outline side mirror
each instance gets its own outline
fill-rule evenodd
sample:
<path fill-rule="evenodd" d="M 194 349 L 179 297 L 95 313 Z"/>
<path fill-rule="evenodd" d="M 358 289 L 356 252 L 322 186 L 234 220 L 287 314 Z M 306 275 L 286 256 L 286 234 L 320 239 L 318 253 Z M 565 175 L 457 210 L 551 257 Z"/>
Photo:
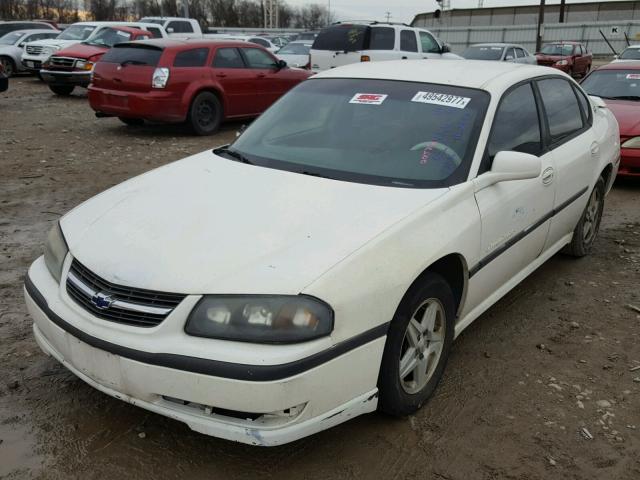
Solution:
<path fill-rule="evenodd" d="M 238 131 L 236 131 L 236 138 L 240 137 L 244 132 L 248 126 L 245 124 L 244 123 Z"/>
<path fill-rule="evenodd" d="M 20 48 L 24 48 L 26 44 L 26 42 L 20 42 L 22 43 L 18 44 L 19 49 Z"/>
<path fill-rule="evenodd" d="M 607 106 L 603 99 L 601 97 L 589 95 L 589 98 L 593 105 L 594 104 L 596 107 L 601 108 L 607 108 Z"/>
<path fill-rule="evenodd" d="M 449 44 L 445 43 L 442 47 L 441 49 L 441 53 L 449 53 L 451 52 L 451 48 Z"/>
<path fill-rule="evenodd" d="M 276 63 L 276 68 L 279 70 L 283 69 L 287 67 L 287 62 L 283 60 L 278 60 Z"/>
<path fill-rule="evenodd" d="M 612 57 L 617 60 L 619 57 L 617 54 Z"/>
<path fill-rule="evenodd" d="M 174 28 L 172 27 L 168 27 L 166 30 L 166 32 L 170 34 L 173 33 L 174 33 Z"/>
<path fill-rule="evenodd" d="M 542 168 L 542 162 L 540 158 L 533 155 L 520 152 L 510 151 L 501 151 L 496 154 L 494 158 L 491 170 L 482 174 L 474 180 L 476 192 L 500 182 L 518 180 L 533 179 L 540 176 Z"/>

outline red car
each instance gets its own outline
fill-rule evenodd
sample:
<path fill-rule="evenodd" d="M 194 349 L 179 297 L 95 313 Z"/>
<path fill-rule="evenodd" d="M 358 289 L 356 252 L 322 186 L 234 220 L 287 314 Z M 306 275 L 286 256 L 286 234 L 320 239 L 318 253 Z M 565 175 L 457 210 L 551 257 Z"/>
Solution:
<path fill-rule="evenodd" d="M 293 87 L 312 75 L 308 71 L 287 67 L 285 63 L 260 46 L 246 42 L 218 41 L 195 41 L 159 39 L 142 42 L 118 44 L 95 65 L 92 84 L 89 88 L 89 102 L 98 117 L 117 116 L 126 124 L 140 124 L 145 120 L 175 123 L 187 121 L 198 135 L 212 134 L 217 130 L 222 120 L 257 116 Z"/>
<path fill-rule="evenodd" d="M 4 68 L 2 64 L 0 64 L 0 92 L 5 92 L 8 88 L 8 78 L 5 74 L 4 72 Z"/>
<path fill-rule="evenodd" d="M 96 62 L 113 46 L 122 42 L 148 39 L 153 36 L 147 31 L 135 28 L 125 27 L 109 27 L 103 29 L 99 34 L 89 40 L 71 46 L 57 52 L 44 63 L 40 75 L 43 81 L 49 84 L 49 88 L 58 95 L 70 95 L 76 86 L 88 87 L 92 71 Z"/>
<path fill-rule="evenodd" d="M 592 55 L 583 44 L 576 42 L 565 41 L 567 42 L 556 42 L 545 44 L 540 51 L 535 54 L 539 65 L 547 66 L 556 68 L 572 76 L 586 76 L 590 70 L 592 65 Z"/>
<path fill-rule="evenodd" d="M 621 148 L 621 160 L 618 175 L 640 178 L 640 64 L 636 62 L 622 63 L 607 64 L 595 70 L 582 81 L 581 85 L 588 94 L 602 98 L 619 123 Z"/>

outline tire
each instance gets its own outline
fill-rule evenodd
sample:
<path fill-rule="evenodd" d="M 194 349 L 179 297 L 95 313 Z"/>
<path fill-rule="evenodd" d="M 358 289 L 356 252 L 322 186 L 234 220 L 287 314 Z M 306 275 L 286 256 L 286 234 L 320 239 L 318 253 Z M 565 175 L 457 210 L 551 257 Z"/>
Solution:
<path fill-rule="evenodd" d="M 144 125 L 144 120 L 142 119 L 136 118 L 118 117 L 119 120 L 125 124 L 129 126 L 140 126 Z"/>
<path fill-rule="evenodd" d="M 597 236 L 604 206 L 605 186 L 604 178 L 600 177 L 596 183 L 592 191 L 587 204 L 579 221 L 574 230 L 571 243 L 566 246 L 563 252 L 574 257 L 582 257 L 588 254 L 591 250 Z"/>
<path fill-rule="evenodd" d="M 415 413 L 433 393 L 443 374 L 453 341 L 455 324 L 455 304 L 453 292 L 448 284 L 439 274 L 429 273 L 407 292 L 400 304 L 389 327 L 378 380 L 380 410 L 394 416 L 405 416 Z M 433 327 L 425 329 L 425 324 Z M 425 314 L 431 309 L 431 315 Z"/>
<path fill-rule="evenodd" d="M 214 134 L 218 129 L 222 120 L 223 114 L 222 106 L 216 95 L 210 92 L 200 92 L 193 100 L 190 107 L 187 120 L 192 129 L 196 134 L 201 136 Z"/>
<path fill-rule="evenodd" d="M 68 96 L 73 92 L 74 88 L 74 86 L 59 85 L 49 85 L 49 89 L 54 93 L 61 96 Z"/>
<path fill-rule="evenodd" d="M 0 57 L 0 62 L 4 68 L 4 72 L 7 77 L 12 77 L 16 72 L 16 66 L 14 62 L 11 58 L 5 56 L 1 56 L 3 57 Z"/>

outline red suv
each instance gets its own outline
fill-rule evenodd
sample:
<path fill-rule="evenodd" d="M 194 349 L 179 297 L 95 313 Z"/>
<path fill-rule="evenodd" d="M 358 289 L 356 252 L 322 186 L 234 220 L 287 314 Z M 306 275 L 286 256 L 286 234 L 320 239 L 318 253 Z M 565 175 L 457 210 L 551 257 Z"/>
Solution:
<path fill-rule="evenodd" d="M 584 76 L 590 71 L 592 64 L 592 54 L 588 52 L 585 46 L 578 42 L 555 42 L 546 44 L 542 47 L 541 51 L 536 53 L 538 65 L 549 66 L 560 70 L 573 76 Z"/>
<path fill-rule="evenodd" d="M 185 41 L 165 39 L 119 44 L 104 56 L 94 69 L 93 80 L 89 88 L 89 102 L 98 117 L 117 116 L 126 124 L 141 124 L 145 120 L 176 123 L 186 121 L 198 135 L 212 134 L 217 130 L 222 120 L 257 116 L 290 89 L 310 76 L 310 72 L 289 67 L 262 47 L 245 42 L 217 41 Z"/>
<path fill-rule="evenodd" d="M 110 48 L 119 43 L 127 41 L 149 39 L 152 35 L 147 31 L 135 28 L 125 27 L 109 27 L 103 29 L 99 34 L 89 40 L 71 46 L 59 51 L 44 62 L 40 75 L 43 81 L 47 83 L 52 91 L 59 95 L 70 95 L 76 86 L 87 87 L 90 82 L 90 76 L 95 64 Z"/>

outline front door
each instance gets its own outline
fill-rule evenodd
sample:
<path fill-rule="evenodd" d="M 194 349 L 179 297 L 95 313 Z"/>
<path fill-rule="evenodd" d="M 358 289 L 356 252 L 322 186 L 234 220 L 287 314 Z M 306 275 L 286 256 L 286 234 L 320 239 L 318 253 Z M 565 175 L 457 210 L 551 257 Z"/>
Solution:
<path fill-rule="evenodd" d="M 241 50 L 248 68 L 250 69 L 253 79 L 253 99 L 256 111 L 260 113 L 267 109 L 271 105 L 281 96 L 281 87 L 278 83 L 282 80 L 276 75 L 279 71 L 276 66 L 277 59 L 263 49 L 259 48 L 244 47 Z"/>
<path fill-rule="evenodd" d="M 259 113 L 256 109 L 254 94 L 255 72 L 246 66 L 243 58 L 237 48 L 217 48 L 212 64 L 211 74 L 213 81 L 219 84 L 223 90 L 226 99 L 225 112 L 225 117 L 244 116 Z"/>

